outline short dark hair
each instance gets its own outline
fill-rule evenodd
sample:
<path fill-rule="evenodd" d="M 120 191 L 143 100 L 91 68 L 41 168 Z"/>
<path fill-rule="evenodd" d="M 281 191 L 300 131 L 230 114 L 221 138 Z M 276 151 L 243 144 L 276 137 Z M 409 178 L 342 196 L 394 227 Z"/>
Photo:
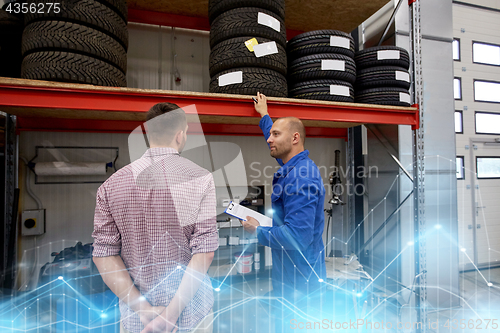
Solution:
<path fill-rule="evenodd" d="M 146 115 L 147 122 L 146 123 L 148 135 L 150 141 L 169 143 L 173 140 L 175 134 L 180 130 L 185 130 L 187 123 L 186 116 L 184 110 L 177 105 L 176 104 L 164 102 L 165 103 L 159 103 L 150 108 Z"/>

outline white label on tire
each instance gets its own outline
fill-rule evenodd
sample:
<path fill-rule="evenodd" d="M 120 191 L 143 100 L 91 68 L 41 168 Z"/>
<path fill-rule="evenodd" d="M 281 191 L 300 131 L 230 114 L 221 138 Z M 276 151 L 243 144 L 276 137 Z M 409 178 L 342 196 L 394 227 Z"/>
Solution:
<path fill-rule="evenodd" d="M 400 51 L 398 50 L 383 50 L 377 52 L 377 59 L 380 60 L 395 59 L 399 60 L 400 58 Z"/>
<path fill-rule="evenodd" d="M 229 73 L 222 75 L 218 77 L 218 83 L 219 87 L 226 86 L 226 85 L 242 83 L 243 81 L 243 75 L 242 71 L 238 71 L 230 73 Z"/>
<path fill-rule="evenodd" d="M 267 14 L 260 12 L 258 14 L 258 24 L 264 25 L 269 27 L 277 31 L 278 32 L 280 32 L 280 22 L 275 18 Z"/>
<path fill-rule="evenodd" d="M 321 65 L 321 70 L 330 70 L 345 71 L 345 61 L 341 60 L 322 60 Z"/>
<path fill-rule="evenodd" d="M 400 102 L 405 102 L 409 104 L 411 104 L 411 98 L 409 94 L 407 93 L 400 93 Z"/>
<path fill-rule="evenodd" d="M 346 49 L 350 49 L 350 39 L 344 37 L 336 36 L 330 36 L 330 46 L 346 48 Z"/>
<path fill-rule="evenodd" d="M 350 91 L 349 87 L 345 86 L 337 85 L 330 85 L 330 95 L 347 96 L 349 97 L 350 95 Z"/>
<path fill-rule="evenodd" d="M 272 42 L 264 43 L 256 45 L 253 46 L 254 53 L 256 57 L 260 57 L 278 53 L 278 50 L 276 42 Z"/>
<path fill-rule="evenodd" d="M 410 82 L 410 78 L 409 73 L 400 71 L 397 71 L 395 72 L 396 80 Z"/>

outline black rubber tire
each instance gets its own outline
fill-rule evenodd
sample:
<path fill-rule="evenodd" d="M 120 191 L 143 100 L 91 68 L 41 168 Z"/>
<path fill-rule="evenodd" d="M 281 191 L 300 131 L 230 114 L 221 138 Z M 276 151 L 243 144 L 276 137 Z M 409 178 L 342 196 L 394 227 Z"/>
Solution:
<path fill-rule="evenodd" d="M 245 41 L 246 41 L 255 37 L 238 37 L 236 38 L 228 39 L 214 46 L 210 53 L 209 70 L 211 77 L 224 70 L 239 67 L 257 67 L 268 68 L 279 72 L 284 75 L 286 75 L 287 69 L 287 61 L 285 48 L 276 42 L 278 53 L 265 56 L 259 58 L 245 46 Z M 271 40 L 260 37 L 256 37 L 259 44 L 271 42 Z"/>
<path fill-rule="evenodd" d="M 286 47 L 286 32 L 284 20 L 278 15 L 268 10 L 252 7 L 243 7 L 227 11 L 219 15 L 213 22 L 211 26 L 210 37 L 210 47 L 212 48 L 217 44 L 227 39 L 231 38 L 249 36 L 267 38 L 281 44 L 284 47 Z M 269 15 L 276 19 L 280 22 L 280 32 L 270 27 L 258 23 L 258 13 L 260 12 Z"/>
<path fill-rule="evenodd" d="M 401 67 L 389 66 L 391 67 L 383 66 L 378 67 L 372 67 L 360 70 L 357 72 L 356 85 L 356 89 L 361 90 L 371 88 L 387 86 L 392 87 L 400 87 L 405 89 L 409 89 L 411 84 L 409 81 L 396 78 L 398 77 L 397 72 L 403 72 L 409 76 L 409 72 Z"/>
<path fill-rule="evenodd" d="M 9 13 L 2 9 L 0 9 L 0 77 L 9 77 L 20 78 L 22 57 L 21 50 L 21 39 L 23 28 L 23 23 L 19 18 Z"/>
<path fill-rule="evenodd" d="M 18 30 L 23 28 L 23 21 L 20 19 L 19 14 L 14 15 L 0 8 L 0 27 L 2 31 L 6 31 L 9 29 Z"/>
<path fill-rule="evenodd" d="M 288 41 L 287 46 L 287 54 L 290 61 L 304 56 L 325 53 L 332 53 L 343 54 L 353 58 L 355 50 L 354 40 L 350 34 L 336 30 L 316 30 L 297 35 Z M 330 36 L 343 37 L 349 39 L 349 49 L 337 46 L 330 46 Z"/>
<path fill-rule="evenodd" d="M 305 81 L 297 83 L 290 87 L 289 92 L 289 97 L 292 98 L 319 100 L 333 101 L 342 102 L 354 102 L 354 90 L 352 84 L 344 81 L 332 80 L 312 80 L 310 81 Z M 334 95 L 330 94 L 330 85 L 344 86 L 349 88 L 349 96 L 339 95 Z"/>
<path fill-rule="evenodd" d="M 307 56 L 299 58 L 291 62 L 288 68 L 289 78 L 291 82 L 307 81 L 317 79 L 332 79 L 344 81 L 354 84 L 356 77 L 356 66 L 354 60 L 347 56 L 339 54 L 335 54 L 320 54 Z M 335 60 L 344 61 L 345 65 L 345 71 L 337 70 L 322 70 L 322 60 Z"/>
<path fill-rule="evenodd" d="M 32 52 L 49 51 L 64 51 L 89 55 L 110 63 L 118 67 L 122 72 L 126 73 L 127 65 L 127 55 L 125 50 L 121 44 L 113 38 L 97 30 L 75 23 L 60 21 L 36 21 L 25 27 L 23 35 L 22 46 L 22 51 L 24 56 Z"/>
<path fill-rule="evenodd" d="M 407 89 L 395 87 L 384 87 L 380 88 L 374 88 L 358 91 L 356 91 L 355 100 L 358 103 L 400 106 L 407 107 L 411 104 L 400 100 L 400 93 L 409 94 L 409 92 Z"/>
<path fill-rule="evenodd" d="M 409 69 L 409 56 L 408 51 L 400 47 L 392 46 L 379 46 L 370 48 L 356 52 L 354 59 L 355 59 L 358 70 L 370 67 L 383 66 L 396 66 L 401 67 L 405 69 Z M 378 60 L 378 51 L 400 51 L 399 59 L 386 59 Z"/>
<path fill-rule="evenodd" d="M 242 67 L 224 71 L 223 71 L 211 78 L 210 87 L 209 91 L 212 93 L 237 94 L 248 95 L 256 95 L 257 92 L 260 92 L 267 96 L 274 97 L 287 97 L 287 84 L 286 77 L 279 73 L 270 69 L 249 67 Z M 226 86 L 219 87 L 218 82 L 218 78 L 222 75 L 238 71 L 243 71 L 243 83 L 226 85 Z"/>
<path fill-rule="evenodd" d="M 106 5 L 118 13 L 127 24 L 128 21 L 128 8 L 127 1 L 125 0 L 96 0 Z"/>
<path fill-rule="evenodd" d="M 17 16 L 19 15 L 14 15 L 0 8 L 0 27 L 2 32 L 5 33 L 8 31 L 16 31 L 23 28 L 23 21 Z"/>
<path fill-rule="evenodd" d="M 285 0 L 209 0 L 208 11 L 210 24 L 215 20 L 215 18 L 224 12 L 232 9 L 244 7 L 254 7 L 266 9 L 271 11 L 275 13 L 280 16 L 284 21 L 285 17 Z"/>
<path fill-rule="evenodd" d="M 13 8 L 14 2 L 12 2 L 9 8 L 9 2 L 5 2 L 0 8 L 2 11 L 3 9 L 3 13 L 7 13 L 9 16 L 17 18 L 21 23 L 24 22 L 24 15 L 21 10 L 19 13 L 18 13 L 12 12 L 14 11 L 8 12 L 7 9 L 12 10 L 16 10 L 16 8 L 14 6 Z M 0 21 L 6 20 L 6 19 L 6 17 L 4 14 L 0 13 Z M 7 20 L 9 20 L 9 21 L 13 18 L 8 18 Z M 21 2 L 19 1 L 14 1 L 17 2 Z"/>
<path fill-rule="evenodd" d="M 47 20 L 65 21 L 77 23 L 93 28 L 109 35 L 121 43 L 126 51 L 128 47 L 128 33 L 126 21 L 113 9 L 97 1 L 91 0 L 61 0 L 61 4 L 59 14 L 54 11 L 41 13 L 29 13 L 25 15 L 25 25 L 36 21 Z M 53 0 L 27 0 L 28 3 L 43 3 L 54 2 Z"/>
<path fill-rule="evenodd" d="M 55 51 L 40 52 L 32 53 L 26 56 L 23 61 L 21 74 L 22 78 L 29 79 L 54 81 L 75 83 L 90 84 L 102 86 L 107 86 L 126 87 L 126 76 L 121 70 L 114 66 L 95 58 L 79 54 Z"/>

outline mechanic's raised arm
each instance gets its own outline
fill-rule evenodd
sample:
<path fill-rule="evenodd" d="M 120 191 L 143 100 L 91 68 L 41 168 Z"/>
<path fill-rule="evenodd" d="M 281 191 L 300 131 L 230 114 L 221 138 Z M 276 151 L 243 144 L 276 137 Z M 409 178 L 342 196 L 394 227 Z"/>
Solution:
<path fill-rule="evenodd" d="M 260 93 L 261 92 L 257 92 L 256 98 L 256 102 L 254 98 L 254 104 L 255 110 L 259 113 L 261 117 L 268 115 L 267 104 L 267 99 L 265 95 Z"/>
<path fill-rule="evenodd" d="M 271 130 L 273 123 L 268 113 L 267 103 L 267 99 L 265 95 L 258 92 L 256 98 L 254 98 L 254 105 L 256 112 L 260 113 L 261 119 L 259 125 L 265 137 L 266 141 L 269 139 Z M 279 164 L 283 165 L 282 159 L 276 159 Z M 267 144 L 269 148 L 269 143 L 267 143 Z"/>

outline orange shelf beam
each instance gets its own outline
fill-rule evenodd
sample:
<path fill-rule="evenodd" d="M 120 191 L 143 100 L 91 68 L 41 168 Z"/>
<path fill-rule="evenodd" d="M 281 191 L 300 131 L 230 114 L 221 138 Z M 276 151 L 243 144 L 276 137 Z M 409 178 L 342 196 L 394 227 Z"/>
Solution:
<path fill-rule="evenodd" d="M 160 102 L 169 102 L 184 107 L 194 104 L 202 122 L 216 131 L 216 124 L 225 124 L 218 128 L 220 134 L 233 134 L 241 130 L 240 135 L 255 134 L 256 130 L 234 125 L 257 125 L 259 119 L 253 107 L 253 103 L 250 96 L 213 94 L 203 93 L 104 87 L 36 81 L 0 78 L 0 110 L 19 116 L 21 129 L 37 129 L 42 125 L 47 126 L 47 130 L 65 130 L 70 123 L 76 119 L 83 125 L 82 119 L 93 120 L 86 129 L 117 131 L 129 130 L 130 122 L 143 122 L 145 112 L 153 105 Z M 337 136 L 347 128 L 365 123 L 378 124 L 411 125 L 413 129 L 418 128 L 418 107 L 407 108 L 349 103 L 339 103 L 278 98 L 268 98 L 269 113 L 274 118 L 293 116 L 300 118 L 311 128 L 324 128 L 324 130 L 315 130 L 318 136 Z M 42 119 L 55 118 L 43 125 Z M 66 119 L 66 124 L 54 120 L 56 119 Z M 30 117 L 39 118 L 37 123 L 34 119 L 29 120 Z"/>

